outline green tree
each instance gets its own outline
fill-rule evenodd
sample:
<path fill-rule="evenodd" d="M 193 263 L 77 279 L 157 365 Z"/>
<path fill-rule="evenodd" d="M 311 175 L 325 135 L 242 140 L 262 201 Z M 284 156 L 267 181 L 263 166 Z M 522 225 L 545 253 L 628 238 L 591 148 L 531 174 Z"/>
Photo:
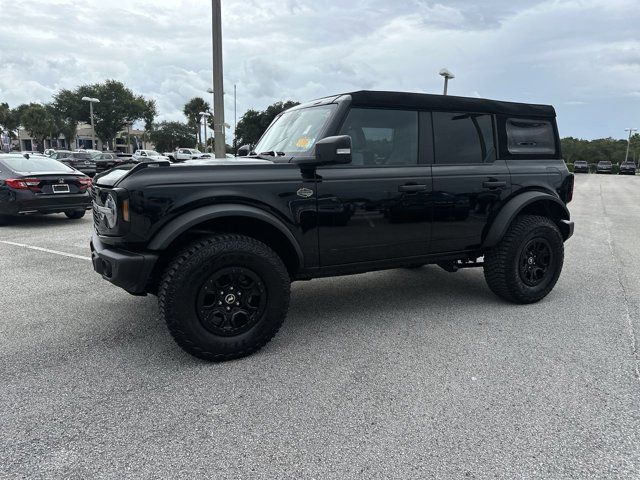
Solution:
<path fill-rule="evenodd" d="M 172 151 L 179 147 L 183 147 L 186 145 L 193 145 L 196 139 L 195 135 L 189 125 L 182 122 L 162 122 L 154 126 L 150 132 L 149 137 L 150 141 L 154 143 L 156 150 L 160 152 L 167 151 Z"/>
<path fill-rule="evenodd" d="M 267 128 L 279 113 L 300 104 L 298 102 L 292 101 L 276 102 L 263 111 L 249 110 L 243 115 L 237 125 L 236 132 L 237 146 L 248 145 L 254 146 Z"/>
<path fill-rule="evenodd" d="M 183 109 L 183 113 L 187 118 L 187 123 L 196 134 L 197 143 L 202 143 L 201 133 L 200 132 L 200 112 L 209 112 L 210 106 L 202 97 L 194 97 L 186 103 Z"/>
<path fill-rule="evenodd" d="M 60 125 L 60 131 L 65 138 L 68 148 L 74 148 L 78 122 L 86 118 L 87 103 L 83 101 L 77 91 L 63 89 L 54 95 L 52 105 L 54 113 L 53 113 Z"/>
<path fill-rule="evenodd" d="M 21 110 L 20 117 L 20 123 L 35 140 L 39 151 L 43 151 L 44 147 L 44 139 L 50 137 L 56 129 L 55 121 L 47 107 L 36 103 L 31 103 L 25 108 Z"/>
<path fill-rule="evenodd" d="M 142 119 L 147 125 L 151 124 L 156 114 L 155 102 L 147 100 L 143 97 L 135 94 L 121 82 L 114 80 L 108 80 L 103 83 L 80 86 L 74 93 L 80 99 L 85 96 L 98 98 L 100 103 L 94 103 L 94 119 L 96 134 L 104 143 L 111 145 L 118 132 L 124 129 L 126 125 Z M 90 123 L 90 111 L 88 103 L 83 101 L 84 105 L 78 120 Z"/>

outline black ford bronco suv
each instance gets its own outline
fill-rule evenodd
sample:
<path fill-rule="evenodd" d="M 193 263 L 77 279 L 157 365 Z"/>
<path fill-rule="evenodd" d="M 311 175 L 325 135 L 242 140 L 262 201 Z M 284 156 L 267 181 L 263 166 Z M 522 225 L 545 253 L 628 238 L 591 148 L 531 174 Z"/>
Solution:
<path fill-rule="evenodd" d="M 566 205 L 572 198 L 574 179 L 562 160 L 554 108 L 547 106 L 502 102 L 482 99 L 407 93 L 362 91 L 316 100 L 293 108 L 276 117 L 253 150 L 235 159 L 175 163 L 159 160 L 114 169 L 97 176 L 92 189 L 95 230 L 91 243 L 94 269 L 106 279 L 134 295 L 157 294 L 160 311 L 177 343 L 191 355 L 219 362 L 256 352 L 275 335 L 287 314 L 291 281 L 437 263 L 448 271 L 469 267 L 483 267 L 488 287 L 500 297 L 520 304 L 542 300 L 556 284 L 563 266 L 564 242 L 574 233 Z"/>

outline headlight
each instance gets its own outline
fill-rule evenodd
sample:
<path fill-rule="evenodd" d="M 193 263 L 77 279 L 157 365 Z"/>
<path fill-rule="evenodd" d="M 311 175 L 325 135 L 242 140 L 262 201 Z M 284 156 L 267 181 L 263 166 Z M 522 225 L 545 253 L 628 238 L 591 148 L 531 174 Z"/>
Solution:
<path fill-rule="evenodd" d="M 117 200 L 114 193 L 109 193 L 103 206 L 97 206 L 95 207 L 102 219 L 104 219 L 105 223 L 109 229 L 113 229 L 116 226 L 118 218 L 118 213 Z"/>
<path fill-rule="evenodd" d="M 104 218 L 106 223 L 107 227 L 111 229 L 115 227 L 118 219 L 118 214 L 117 203 L 116 199 L 113 194 L 110 193 L 107 197 L 105 204 Z"/>

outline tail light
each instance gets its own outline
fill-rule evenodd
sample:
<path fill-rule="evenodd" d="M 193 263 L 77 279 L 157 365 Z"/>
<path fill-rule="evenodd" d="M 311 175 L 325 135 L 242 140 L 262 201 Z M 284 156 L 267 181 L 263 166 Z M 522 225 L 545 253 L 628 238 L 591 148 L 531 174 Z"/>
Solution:
<path fill-rule="evenodd" d="M 36 178 L 23 178 L 19 179 L 5 179 L 5 184 L 14 189 L 21 190 L 30 190 L 36 192 L 40 192 L 41 190 L 40 186 L 41 180 Z"/>
<path fill-rule="evenodd" d="M 79 183 L 79 190 L 81 191 L 85 191 L 91 187 L 92 185 L 92 179 L 88 177 L 81 177 L 78 179 Z"/>
<path fill-rule="evenodd" d="M 566 203 L 567 203 L 571 202 L 573 198 L 574 188 L 574 182 L 575 178 L 572 174 L 567 180 L 568 182 L 567 186 Z"/>

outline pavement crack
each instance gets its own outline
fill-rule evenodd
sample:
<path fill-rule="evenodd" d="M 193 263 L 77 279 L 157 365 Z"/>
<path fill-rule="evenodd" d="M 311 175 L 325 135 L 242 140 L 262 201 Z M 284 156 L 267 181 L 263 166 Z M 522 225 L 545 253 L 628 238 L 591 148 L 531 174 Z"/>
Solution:
<path fill-rule="evenodd" d="M 600 197 L 604 215 L 603 216 L 609 250 L 615 266 L 616 279 L 622 292 L 627 328 L 631 343 L 632 354 L 634 362 L 634 376 L 640 382 L 640 351 L 637 333 L 636 333 L 633 320 L 631 314 L 630 303 L 628 293 L 622 278 L 622 263 L 616 253 L 612 238 L 608 217 L 606 215 L 606 210 L 604 197 L 602 189 L 602 184 L 600 184 Z"/>

